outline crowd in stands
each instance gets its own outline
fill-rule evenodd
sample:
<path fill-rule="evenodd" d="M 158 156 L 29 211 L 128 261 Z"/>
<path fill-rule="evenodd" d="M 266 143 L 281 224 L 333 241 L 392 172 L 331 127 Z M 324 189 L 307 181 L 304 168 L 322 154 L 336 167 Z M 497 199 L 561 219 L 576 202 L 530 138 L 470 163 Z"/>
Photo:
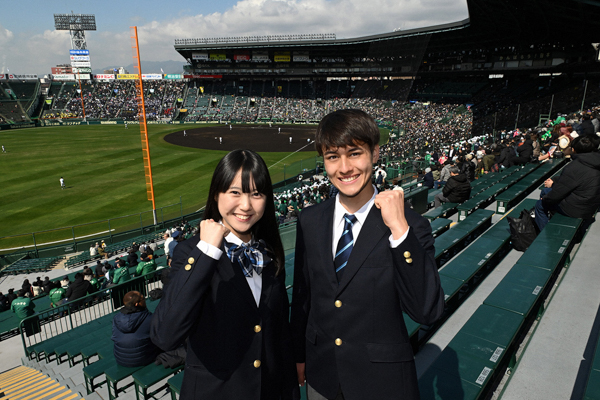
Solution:
<path fill-rule="evenodd" d="M 83 85 L 81 90 L 74 83 L 67 83 L 53 90 L 58 90 L 58 93 L 51 93 L 49 97 L 53 99 L 52 108 L 43 114 L 42 119 L 71 118 L 83 118 L 82 97 L 85 108 L 85 114 L 87 119 L 105 119 L 118 118 L 132 121 L 137 119 L 137 106 L 135 81 L 131 80 L 109 82 L 87 82 Z M 175 101 L 181 97 L 185 84 L 181 82 L 158 81 L 146 81 L 144 88 L 144 94 L 146 109 L 146 116 L 148 120 L 157 120 L 164 117 L 171 117 L 175 109 Z"/>

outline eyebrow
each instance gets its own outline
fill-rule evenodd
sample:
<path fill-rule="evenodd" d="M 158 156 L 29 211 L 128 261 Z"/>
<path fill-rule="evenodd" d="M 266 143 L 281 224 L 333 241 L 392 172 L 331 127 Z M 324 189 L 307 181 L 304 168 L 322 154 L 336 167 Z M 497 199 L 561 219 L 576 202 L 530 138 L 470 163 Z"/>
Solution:
<path fill-rule="evenodd" d="M 342 147 L 347 149 L 346 152 L 350 152 L 358 150 L 363 150 L 362 147 L 358 146 L 340 146 L 334 150 L 330 149 L 325 151 L 324 154 L 337 154 L 339 149 L 342 148 Z"/>

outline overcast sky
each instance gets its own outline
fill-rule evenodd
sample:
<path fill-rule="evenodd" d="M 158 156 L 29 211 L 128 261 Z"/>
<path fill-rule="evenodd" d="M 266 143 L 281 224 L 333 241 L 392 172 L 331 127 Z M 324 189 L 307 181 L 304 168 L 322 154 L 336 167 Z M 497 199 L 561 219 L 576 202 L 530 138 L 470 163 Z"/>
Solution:
<path fill-rule="evenodd" d="M 79 14 L 95 14 L 97 30 L 85 33 L 93 69 L 114 65 L 128 65 L 132 63 L 132 53 L 130 43 L 130 26 L 138 26 L 142 67 L 144 61 L 185 61 L 174 49 L 174 39 L 277 34 L 335 33 L 339 39 L 388 32 L 398 28 L 405 30 L 458 21 L 469 17 L 465 0 L 223 0 L 177 1 L 151 0 L 139 1 L 105 0 L 101 1 L 43 0 L 30 0 L 29 2 L 3 1 L 0 19 L 0 73 L 33 74 L 48 74 L 52 65 L 69 63 L 70 32 L 54 30 L 54 14 L 74 13 Z M 157 71 L 142 71 L 146 73 L 161 73 Z"/>

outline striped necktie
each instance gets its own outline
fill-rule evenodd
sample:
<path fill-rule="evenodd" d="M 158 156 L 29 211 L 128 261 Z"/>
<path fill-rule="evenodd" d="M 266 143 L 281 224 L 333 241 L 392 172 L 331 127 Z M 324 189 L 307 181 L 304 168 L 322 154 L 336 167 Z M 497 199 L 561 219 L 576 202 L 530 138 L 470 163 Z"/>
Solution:
<path fill-rule="evenodd" d="M 343 273 L 343 269 L 346 265 L 353 247 L 354 241 L 352 232 L 352 228 L 357 219 L 353 214 L 344 214 L 344 221 L 345 219 L 344 229 L 338 243 L 334 260 L 334 264 L 337 278 L 339 284 Z"/>

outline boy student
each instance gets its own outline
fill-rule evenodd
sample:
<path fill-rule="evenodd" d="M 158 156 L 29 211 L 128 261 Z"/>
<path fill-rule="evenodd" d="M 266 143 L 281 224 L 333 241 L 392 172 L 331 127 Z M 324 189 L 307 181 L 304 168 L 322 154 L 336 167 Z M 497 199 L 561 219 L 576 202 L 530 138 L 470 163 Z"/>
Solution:
<path fill-rule="evenodd" d="M 315 146 L 324 159 L 324 167 L 331 182 L 340 192 L 332 199 L 304 210 L 297 225 L 297 235 L 291 320 L 299 384 L 307 383 L 308 398 L 312 400 L 335 399 L 355 400 L 374 399 L 419 399 L 419 394 L 413 354 L 402 314 L 404 310 L 414 321 L 429 325 L 441 316 L 444 309 L 444 298 L 434 257 L 434 243 L 429 222 L 404 205 L 404 194 L 401 190 L 377 192 L 371 182 L 373 165 L 379 158 L 379 130 L 374 120 L 361 110 L 339 110 L 324 117 L 317 128 Z"/>

